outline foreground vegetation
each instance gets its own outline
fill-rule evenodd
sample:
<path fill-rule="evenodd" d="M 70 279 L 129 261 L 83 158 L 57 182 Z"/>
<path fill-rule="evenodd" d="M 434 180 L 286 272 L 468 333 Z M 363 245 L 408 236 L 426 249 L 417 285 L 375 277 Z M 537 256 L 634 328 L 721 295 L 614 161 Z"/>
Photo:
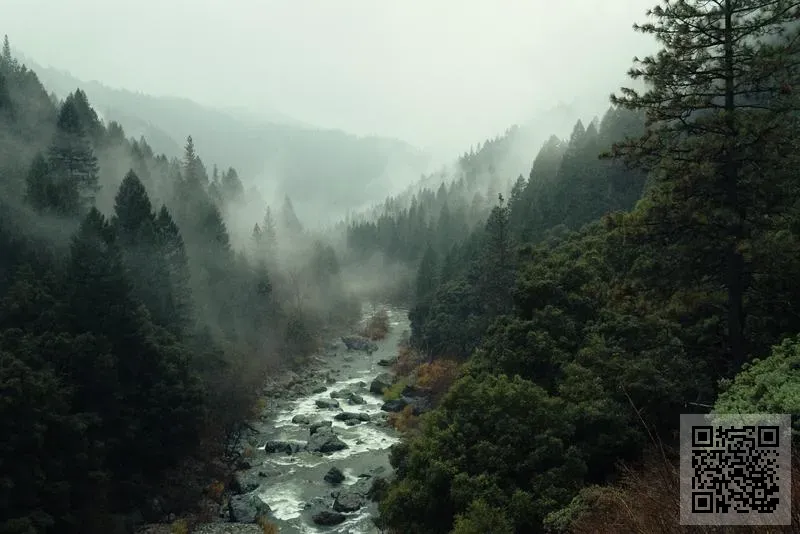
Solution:
<path fill-rule="evenodd" d="M 424 362 L 460 361 L 459 375 L 434 410 L 411 422 L 398 416 L 408 434 L 391 455 L 397 476 L 382 492 L 379 523 L 385 531 L 401 533 L 677 532 L 677 415 L 713 406 L 718 411 L 800 413 L 800 376 L 794 366 L 800 350 L 797 278 L 800 273 L 800 193 L 796 174 L 800 128 L 797 119 L 798 6 L 794 3 L 748 0 L 713 3 L 688 1 L 667 1 L 653 11 L 654 22 L 639 28 L 658 37 L 664 49 L 636 65 L 630 74 L 646 83 L 645 93 L 625 89 L 600 122 L 576 126 L 568 142 L 550 139 L 535 158 L 529 178 L 516 181 L 507 200 L 501 196 L 484 223 L 471 231 L 459 224 L 457 245 L 450 247 L 453 206 L 465 206 L 459 179 L 435 196 L 439 217 L 421 219 L 417 241 L 401 230 L 413 226 L 412 212 L 386 209 L 376 226 L 355 222 L 350 233 L 352 245 L 408 257 L 418 266 L 410 345 L 420 356 L 404 363 L 406 377 Z M 479 152 L 474 156 L 490 169 L 492 154 Z"/>

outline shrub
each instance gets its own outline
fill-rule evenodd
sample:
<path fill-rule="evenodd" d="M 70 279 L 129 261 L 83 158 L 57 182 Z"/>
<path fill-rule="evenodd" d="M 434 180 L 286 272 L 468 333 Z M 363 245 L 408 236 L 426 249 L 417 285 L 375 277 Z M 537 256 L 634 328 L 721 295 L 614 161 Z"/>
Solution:
<path fill-rule="evenodd" d="M 389 317 L 387 312 L 385 309 L 381 308 L 370 317 L 362 332 L 362 335 L 374 341 L 384 339 L 388 333 L 389 329 Z"/>
<path fill-rule="evenodd" d="M 407 379 L 402 378 L 390 387 L 384 389 L 383 394 L 384 400 L 388 401 L 392 400 L 396 400 L 400 398 L 403 390 L 408 383 Z"/>
<path fill-rule="evenodd" d="M 417 385 L 421 388 L 427 390 L 434 399 L 440 398 L 450 387 L 458 376 L 458 363 L 452 360 L 436 360 L 436 361 L 421 364 L 418 369 L 418 376 Z"/>
<path fill-rule="evenodd" d="M 184 519 L 180 519 L 173 522 L 170 526 L 170 534 L 189 534 L 189 527 L 187 521 Z"/>
<path fill-rule="evenodd" d="M 279 527 L 273 523 L 263 518 L 259 518 L 258 523 L 262 530 L 264 534 L 279 534 Z"/>

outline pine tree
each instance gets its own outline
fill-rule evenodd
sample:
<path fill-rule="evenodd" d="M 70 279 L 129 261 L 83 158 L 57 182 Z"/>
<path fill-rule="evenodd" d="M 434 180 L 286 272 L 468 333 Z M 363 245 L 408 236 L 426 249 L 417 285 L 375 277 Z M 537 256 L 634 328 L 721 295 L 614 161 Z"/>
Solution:
<path fill-rule="evenodd" d="M 191 276 L 185 246 L 179 230 L 166 207 L 162 206 L 158 214 L 156 222 L 158 230 L 160 247 L 168 268 L 174 313 L 168 329 L 176 333 L 184 333 L 192 323 L 193 306 L 190 283 Z"/>
<path fill-rule="evenodd" d="M 99 189 L 99 171 L 97 159 L 81 124 L 81 118 L 73 97 L 67 97 L 59 113 L 56 132 L 48 152 L 49 174 L 54 190 L 58 191 L 58 198 L 53 208 L 58 212 L 71 215 L 81 215 L 93 206 L 96 195 Z"/>
<path fill-rule="evenodd" d="M 695 0 L 670 0 L 648 12 L 657 21 L 635 26 L 638 31 L 655 36 L 664 48 L 656 55 L 643 58 L 628 73 L 634 80 L 641 79 L 648 85 L 643 93 L 624 87 L 620 96 L 612 95 L 612 104 L 647 113 L 646 135 L 614 146 L 613 155 L 652 172 L 655 182 L 653 195 L 663 200 L 660 214 L 654 214 L 667 240 L 681 239 L 683 256 L 696 258 L 704 267 L 697 275 L 716 278 L 718 272 L 725 272 L 719 279 L 727 294 L 727 342 L 732 370 L 744 363 L 746 347 L 744 297 L 749 283 L 744 250 L 748 245 L 759 222 L 751 218 L 753 203 L 768 204 L 764 196 L 776 190 L 764 181 L 778 160 L 774 157 L 790 150 L 780 123 L 786 123 L 786 111 L 795 107 L 789 87 L 796 77 L 796 61 L 799 44 L 795 21 L 800 11 L 800 4 L 783 0 L 722 0 L 714 3 Z"/>
<path fill-rule="evenodd" d="M 485 247 L 481 264 L 479 289 L 481 300 L 485 303 L 488 315 L 492 317 L 510 311 L 511 303 L 511 291 L 514 280 L 514 272 L 512 252 L 512 242 L 509 224 L 509 209 L 501 195 L 499 195 L 499 204 L 493 208 L 485 225 Z"/>

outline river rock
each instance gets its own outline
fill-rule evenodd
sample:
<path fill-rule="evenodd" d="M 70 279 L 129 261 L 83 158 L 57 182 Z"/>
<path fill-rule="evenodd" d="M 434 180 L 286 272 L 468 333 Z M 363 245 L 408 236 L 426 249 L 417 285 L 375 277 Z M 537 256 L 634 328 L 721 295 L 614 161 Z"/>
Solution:
<path fill-rule="evenodd" d="M 265 444 L 264 451 L 267 453 L 283 453 L 291 455 L 299 451 L 303 448 L 301 443 L 284 441 L 269 441 Z"/>
<path fill-rule="evenodd" d="M 341 450 L 348 448 L 348 445 L 339 438 L 333 431 L 331 427 L 320 427 L 315 432 L 310 435 L 306 448 L 311 452 L 318 452 L 326 454 Z"/>
<path fill-rule="evenodd" d="M 408 404 L 406 400 L 402 398 L 399 399 L 386 401 L 381 407 L 381 410 L 389 412 L 399 412 L 403 410 Z"/>
<path fill-rule="evenodd" d="M 333 399 L 330 400 L 326 399 L 317 399 L 315 402 L 316 406 L 321 409 L 334 409 L 339 408 L 340 405 L 338 401 Z"/>
<path fill-rule="evenodd" d="M 323 385 L 319 385 L 312 390 L 312 394 L 318 394 L 323 393 L 327 390 L 327 386 Z"/>
<path fill-rule="evenodd" d="M 339 512 L 327 510 L 323 510 L 314 514 L 312 518 L 315 524 L 326 526 L 332 526 L 340 524 L 346 520 L 346 516 Z"/>
<path fill-rule="evenodd" d="M 359 494 L 355 492 L 343 490 L 336 497 L 333 504 L 333 509 L 338 512 L 343 512 L 345 513 L 354 512 L 361 508 L 364 504 L 364 498 Z"/>
<path fill-rule="evenodd" d="M 328 428 L 332 426 L 332 421 L 328 420 L 323 421 L 319 421 L 314 423 L 309 426 L 309 435 L 313 435 L 322 428 L 328 427 Z"/>
<path fill-rule="evenodd" d="M 347 398 L 347 396 L 353 393 L 349 390 L 347 389 L 344 389 L 340 390 L 334 390 L 330 392 L 330 396 L 332 399 Z"/>
<path fill-rule="evenodd" d="M 349 396 L 347 398 L 348 404 L 353 405 L 361 405 L 366 404 L 366 400 L 361 396 L 355 393 L 351 392 Z"/>
<path fill-rule="evenodd" d="M 307 415 L 300 414 L 296 415 L 292 418 L 292 423 L 299 424 L 307 425 L 311 422 L 309 417 Z"/>
<path fill-rule="evenodd" d="M 387 359 L 382 359 L 378 360 L 377 364 L 378 366 L 389 367 L 393 366 L 397 362 L 397 358 L 393 358 Z"/>
<path fill-rule="evenodd" d="M 348 350 L 353 350 L 371 353 L 378 349 L 378 345 L 372 341 L 362 336 L 342 336 L 342 342 L 344 343 Z"/>
<path fill-rule="evenodd" d="M 264 502 L 254 493 L 231 496 L 228 503 L 229 518 L 230 522 L 239 523 L 257 523 L 259 519 L 267 519 L 271 511 L 270 507 Z"/>
<path fill-rule="evenodd" d="M 330 470 L 324 475 L 324 480 L 332 484 L 339 484 L 345 480 L 345 476 L 342 471 L 338 468 L 334 466 L 330 468 Z"/>
<path fill-rule="evenodd" d="M 244 494 L 251 493 L 258 489 L 260 485 L 257 475 L 251 472 L 245 471 L 237 472 L 233 477 L 230 490 L 235 494 Z"/>
<path fill-rule="evenodd" d="M 346 422 L 351 421 L 355 421 L 356 423 L 363 422 L 369 422 L 370 418 L 369 414 L 365 413 L 346 412 L 342 412 L 335 415 L 333 419 Z"/>
<path fill-rule="evenodd" d="M 379 375 L 371 382 L 369 390 L 372 394 L 382 395 L 384 389 L 388 388 L 392 385 L 393 381 L 392 376 L 387 373 L 383 373 Z"/>

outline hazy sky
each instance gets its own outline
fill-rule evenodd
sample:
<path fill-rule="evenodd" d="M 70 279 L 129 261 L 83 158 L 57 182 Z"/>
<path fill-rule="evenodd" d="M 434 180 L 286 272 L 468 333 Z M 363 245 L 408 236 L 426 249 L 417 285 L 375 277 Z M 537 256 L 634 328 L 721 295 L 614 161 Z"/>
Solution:
<path fill-rule="evenodd" d="M 147 93 L 181 95 L 206 104 L 276 110 L 307 122 L 358 133 L 398 136 L 418 146 L 459 151 L 532 115 L 533 111 L 575 98 L 605 107 L 608 93 L 619 87 L 634 55 L 644 55 L 654 48 L 650 38 L 633 32 L 631 23 L 642 20 L 654 0 L 131 0 L 1 0 L 0 33 L 8 33 L 13 46 L 43 65 L 66 69 L 78 77 Z"/>

